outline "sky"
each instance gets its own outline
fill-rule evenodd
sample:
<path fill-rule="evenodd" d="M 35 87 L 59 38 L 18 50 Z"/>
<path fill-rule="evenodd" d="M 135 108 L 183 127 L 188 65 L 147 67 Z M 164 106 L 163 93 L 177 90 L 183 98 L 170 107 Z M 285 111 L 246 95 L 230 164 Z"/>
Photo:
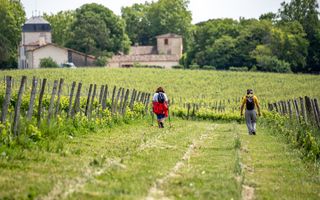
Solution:
<path fill-rule="evenodd" d="M 277 12 L 280 7 L 280 4 L 285 0 L 190 0 L 189 9 L 192 13 L 193 19 L 193 23 L 196 23 L 210 19 L 217 18 L 228 18 L 239 19 L 239 17 L 252 18 L 258 18 L 261 14 L 269 12 Z M 73 10 L 79 7 L 84 4 L 93 2 L 105 5 L 105 6 L 114 11 L 114 14 L 121 15 L 121 7 L 129 6 L 135 3 L 143 3 L 147 1 L 150 2 L 153 0 L 21 0 L 21 1 L 25 8 L 28 18 L 31 17 L 35 10 L 40 11 L 40 13 L 56 13 L 62 10 Z"/>

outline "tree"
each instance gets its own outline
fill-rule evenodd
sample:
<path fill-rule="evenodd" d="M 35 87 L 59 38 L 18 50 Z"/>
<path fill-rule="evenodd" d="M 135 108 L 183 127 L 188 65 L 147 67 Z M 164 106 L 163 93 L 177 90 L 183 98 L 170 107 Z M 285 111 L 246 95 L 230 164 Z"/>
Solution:
<path fill-rule="evenodd" d="M 17 67 L 17 53 L 18 45 L 21 39 L 21 27 L 25 20 L 25 13 L 21 4 L 20 1 L 12 0 L 0 0 L 0 25 L 1 23 L 0 30 L 0 68 L 8 68 Z"/>
<path fill-rule="evenodd" d="M 280 17 L 283 22 L 298 21 L 303 27 L 306 34 L 306 37 L 310 45 L 308 49 L 307 65 L 308 67 L 307 71 L 313 71 L 320 72 L 320 31 L 319 10 L 318 12 L 319 6 L 316 0 L 293 0 L 289 3 L 282 2 L 281 6 L 282 6 L 279 12 Z"/>
<path fill-rule="evenodd" d="M 156 41 L 155 36 L 168 33 L 173 33 L 181 35 L 184 37 L 184 46 L 186 50 L 188 46 L 188 41 L 192 40 L 191 39 L 192 22 L 192 15 L 188 8 L 189 0 L 160 0 L 156 2 L 141 4 L 135 4 L 130 7 L 126 7 L 122 9 L 122 16 L 126 22 L 127 30 L 132 43 L 139 43 L 145 45 L 154 45 Z"/>
<path fill-rule="evenodd" d="M 152 36 L 149 30 L 150 24 L 149 19 L 148 21 L 147 15 L 150 5 L 147 1 L 145 4 L 134 4 L 131 6 L 122 8 L 122 18 L 125 20 L 126 24 L 126 32 L 131 40 L 131 44 L 135 44 L 137 43 L 141 45 L 146 45 L 150 44 Z"/>
<path fill-rule="evenodd" d="M 74 22 L 75 18 L 75 12 L 73 11 L 61 11 L 56 14 L 53 14 L 49 15 L 45 13 L 44 16 L 45 19 L 50 22 L 52 30 L 52 38 L 53 42 L 62 46 L 66 46 L 67 41 L 71 39 L 71 26 Z"/>
<path fill-rule="evenodd" d="M 117 16 L 110 10 L 102 5 L 93 3 L 91 4 L 86 4 L 76 10 L 75 15 L 75 20 L 71 27 L 72 35 L 71 39 L 67 42 L 67 46 L 88 54 L 92 54 L 97 56 L 101 56 L 109 54 L 111 52 L 115 53 L 122 52 L 127 53 L 129 50 L 130 42 L 128 37 L 125 32 L 125 25 L 124 21 Z"/>

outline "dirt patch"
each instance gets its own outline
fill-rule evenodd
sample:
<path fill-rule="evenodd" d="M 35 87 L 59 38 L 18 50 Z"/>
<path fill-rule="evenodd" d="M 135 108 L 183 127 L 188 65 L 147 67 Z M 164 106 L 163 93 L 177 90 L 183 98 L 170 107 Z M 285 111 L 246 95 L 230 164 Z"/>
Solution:
<path fill-rule="evenodd" d="M 194 151 L 194 149 L 201 145 L 202 142 L 206 140 L 209 135 L 209 133 L 215 129 L 216 125 L 211 127 L 203 134 L 200 137 L 197 141 L 193 141 L 191 145 L 189 146 L 187 150 L 183 156 L 168 173 L 167 175 L 161 178 L 156 180 L 152 187 L 150 188 L 147 197 L 144 199 L 149 200 L 156 200 L 154 199 L 167 200 L 171 198 L 165 196 L 165 192 L 161 189 L 162 185 L 168 181 L 171 178 L 175 177 L 180 169 L 187 163 L 191 156 Z"/>
<path fill-rule="evenodd" d="M 254 198 L 254 190 L 255 192 L 254 188 L 246 185 L 243 185 L 242 190 L 242 200 L 253 200 Z"/>

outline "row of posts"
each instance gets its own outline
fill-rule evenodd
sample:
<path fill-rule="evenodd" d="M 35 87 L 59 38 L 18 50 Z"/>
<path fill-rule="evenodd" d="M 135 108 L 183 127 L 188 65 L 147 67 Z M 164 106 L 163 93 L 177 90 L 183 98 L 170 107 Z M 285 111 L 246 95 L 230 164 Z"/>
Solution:
<path fill-rule="evenodd" d="M 300 97 L 298 98 L 285 101 L 281 101 L 273 103 L 269 103 L 268 106 L 269 111 L 274 111 L 282 115 L 287 115 L 291 118 L 295 117 L 297 121 L 302 122 L 308 123 L 316 126 L 320 128 L 320 115 L 318 101 L 316 98 L 311 98 L 307 96 L 303 97 L 305 98 Z"/>
<path fill-rule="evenodd" d="M 18 129 L 20 118 L 25 112 L 26 120 L 30 122 L 32 120 L 32 116 L 36 116 L 38 127 L 40 125 L 44 118 L 46 118 L 48 126 L 52 118 L 57 117 L 61 112 L 60 103 L 62 95 L 64 83 L 64 79 L 56 80 L 54 81 L 51 91 L 47 115 L 44 117 L 44 111 L 45 107 L 44 105 L 45 91 L 49 86 L 47 79 L 38 79 L 33 76 L 28 108 L 27 111 L 21 110 L 21 105 L 26 88 L 27 76 L 22 76 L 16 102 L 15 103 L 13 119 L 8 121 L 12 123 L 12 131 L 16 137 L 20 134 Z M 69 101 L 67 112 L 67 118 L 73 118 L 78 113 L 83 114 L 91 120 L 92 111 L 96 108 L 97 118 L 102 116 L 98 114 L 100 109 L 104 110 L 107 109 L 108 89 L 109 91 L 108 85 L 101 85 L 99 96 L 98 93 L 98 89 L 96 84 L 90 84 L 87 96 L 85 108 L 81 108 L 80 102 L 81 96 L 81 92 L 83 84 L 79 81 L 78 85 L 74 80 L 71 85 L 71 90 L 68 95 Z M 121 87 L 118 89 L 114 85 L 112 92 L 110 109 L 112 116 L 119 115 L 125 116 L 127 105 L 132 111 L 134 108 L 134 102 L 141 102 L 145 107 L 144 113 L 147 114 L 151 93 L 141 92 L 133 89 L 130 95 L 130 90 Z M 9 108 L 13 94 L 13 89 L 12 84 L 14 80 L 11 76 L 5 76 L 5 86 L 6 90 L 2 105 L 0 123 L 5 124 L 8 120 L 8 116 Z M 34 107 L 36 103 L 36 96 L 38 95 L 37 113 L 34 113 Z M 98 99 L 98 106 L 94 109 L 94 103 L 97 97 Z"/>

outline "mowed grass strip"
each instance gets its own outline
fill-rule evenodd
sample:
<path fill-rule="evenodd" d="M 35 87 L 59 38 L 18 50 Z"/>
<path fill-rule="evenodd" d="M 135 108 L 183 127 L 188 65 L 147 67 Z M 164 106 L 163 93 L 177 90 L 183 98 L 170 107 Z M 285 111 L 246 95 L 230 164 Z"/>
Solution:
<path fill-rule="evenodd" d="M 320 199 L 320 171 L 309 163 L 306 163 L 300 159 L 301 157 L 299 153 L 287 144 L 285 138 L 280 135 L 275 136 L 271 134 L 267 127 L 258 127 L 258 132 L 256 136 L 248 136 L 245 125 L 239 125 L 242 145 L 241 156 L 244 168 L 244 184 L 255 189 L 254 193 L 255 199 Z"/>
<path fill-rule="evenodd" d="M 237 173 L 235 168 L 237 160 L 236 155 L 235 141 L 236 135 L 234 131 L 234 124 L 218 124 L 216 128 L 210 133 L 206 139 L 196 147 L 194 152 L 187 163 L 176 176 L 168 181 L 162 188 L 166 195 L 174 199 L 240 199 L 241 193 L 241 188 L 239 180 L 237 180 Z"/>
<path fill-rule="evenodd" d="M 156 180 L 167 175 L 171 170 L 181 159 L 187 150 L 194 141 L 200 138 L 201 134 L 205 132 L 213 124 L 208 122 L 198 122 L 176 121 L 173 128 L 157 129 L 157 135 L 150 137 L 146 134 L 136 151 L 132 151 L 124 157 L 121 158 L 121 166 L 117 165 L 107 168 L 105 172 L 91 180 L 80 190 L 70 195 L 68 199 L 142 199 L 146 198 L 150 189 L 154 184 Z"/>
<path fill-rule="evenodd" d="M 0 159 L 0 199 L 31 199 L 35 198 L 58 199 L 69 193 L 70 188 L 74 189 L 75 186 L 79 187 L 79 182 L 85 182 L 105 167 L 108 167 L 121 162 L 120 158 L 128 155 L 137 150 L 142 143 L 149 138 L 157 137 L 160 133 L 158 129 L 150 126 L 146 121 L 141 122 L 117 126 L 111 129 L 105 129 L 95 133 L 73 137 L 69 136 L 62 136 L 53 141 L 43 141 L 42 145 L 37 144 L 34 148 L 21 150 L 15 149 L 11 150 L 11 153 L 7 152 L 2 152 Z"/>

